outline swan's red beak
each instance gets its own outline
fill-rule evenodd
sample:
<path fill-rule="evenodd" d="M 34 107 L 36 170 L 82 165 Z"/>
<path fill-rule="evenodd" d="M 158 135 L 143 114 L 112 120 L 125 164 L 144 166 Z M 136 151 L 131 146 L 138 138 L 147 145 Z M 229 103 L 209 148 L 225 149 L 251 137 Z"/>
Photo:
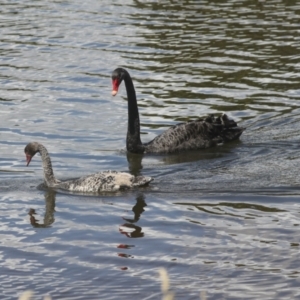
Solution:
<path fill-rule="evenodd" d="M 32 156 L 30 156 L 30 155 L 25 153 L 26 157 L 27 165 L 28 166 L 32 158 Z"/>
<path fill-rule="evenodd" d="M 118 79 L 113 79 L 112 82 L 113 88 L 112 92 L 112 96 L 114 96 L 118 93 L 119 83 Z"/>

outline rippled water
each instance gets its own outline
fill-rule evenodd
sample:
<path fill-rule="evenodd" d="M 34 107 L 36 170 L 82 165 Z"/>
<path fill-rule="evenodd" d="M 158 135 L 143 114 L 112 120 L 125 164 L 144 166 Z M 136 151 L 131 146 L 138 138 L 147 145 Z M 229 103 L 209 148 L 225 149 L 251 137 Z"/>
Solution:
<path fill-rule="evenodd" d="M 176 299 L 199 299 L 200 291 L 206 291 L 206 299 L 299 299 L 299 248 L 300 178 L 299 174 L 300 106 L 300 5 L 297 0 L 283 1 L 126 1 L 0 1 L 0 79 L 1 83 L 0 110 L 0 203 L 0 291 L 1 299 L 16 299 L 21 292 L 28 289 L 35 290 L 38 299 L 47 294 L 57 299 L 161 299 L 158 268 L 166 267 Z M 209 150 L 165 156 L 146 156 L 128 155 L 124 152 L 127 123 L 126 91 L 123 85 L 116 99 L 111 97 L 111 73 L 118 65 L 127 68 L 133 77 L 139 103 L 143 141 L 148 141 L 176 122 L 190 120 L 212 113 L 217 114 L 225 112 L 247 128 L 239 141 Z M 29 168 L 25 167 L 24 146 L 34 140 L 43 143 L 50 152 L 57 178 L 65 178 L 83 175 L 107 169 L 114 169 L 152 176 L 156 179 L 149 187 L 124 193 L 94 196 L 64 194 L 37 188 L 43 182 L 40 158 L 35 156 Z"/>

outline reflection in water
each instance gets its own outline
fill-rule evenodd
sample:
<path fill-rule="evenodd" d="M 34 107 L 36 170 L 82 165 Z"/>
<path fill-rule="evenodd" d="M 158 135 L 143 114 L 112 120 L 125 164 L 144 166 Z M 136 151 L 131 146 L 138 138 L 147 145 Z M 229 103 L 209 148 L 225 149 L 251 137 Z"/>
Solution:
<path fill-rule="evenodd" d="M 161 162 L 165 165 L 170 165 L 183 163 L 194 162 L 201 160 L 210 159 L 221 159 L 225 156 L 231 155 L 230 159 L 234 159 L 236 157 L 232 157 L 232 149 L 233 149 L 242 144 L 242 140 L 236 140 L 223 145 L 219 145 L 215 147 L 207 149 L 195 150 L 185 151 L 177 153 L 171 154 L 136 154 L 127 152 L 127 156 L 128 166 L 131 174 L 136 176 L 141 174 L 140 173 L 143 168 L 142 161 L 144 157 L 154 159 Z"/>
<path fill-rule="evenodd" d="M 133 256 L 129 254 L 122 253 L 118 253 L 119 258 L 120 257 L 127 258 L 132 258 Z"/>
<path fill-rule="evenodd" d="M 244 218 L 253 218 L 260 217 L 252 212 L 250 214 L 249 210 L 253 211 L 273 213 L 286 212 L 285 210 L 280 209 L 273 207 L 269 207 L 252 203 L 241 202 L 239 203 L 233 202 L 205 203 L 183 203 L 177 202 L 173 204 L 188 206 L 193 206 L 199 210 L 209 214 L 220 215 L 225 215 Z M 240 215 L 235 213 L 239 210 L 245 210 L 246 213 L 244 215 L 240 214 Z M 231 211 L 225 211 L 233 209 L 234 213 Z"/>
<path fill-rule="evenodd" d="M 145 198 L 143 194 L 141 194 L 137 197 L 136 201 L 137 201 L 135 205 L 133 206 L 132 210 L 134 213 L 134 217 L 133 219 L 123 218 L 125 220 L 131 223 L 133 223 L 137 222 L 140 218 L 141 215 L 144 211 L 144 207 L 148 206 L 147 205 L 145 202 Z"/>
<path fill-rule="evenodd" d="M 47 190 L 44 196 L 45 196 L 45 213 L 43 223 L 39 223 L 39 219 L 38 221 L 35 216 L 36 212 L 32 207 L 29 211 L 30 218 L 30 222 L 33 227 L 40 228 L 46 228 L 53 224 L 55 220 L 54 217 L 55 208 L 56 192 L 52 190 Z"/>
<path fill-rule="evenodd" d="M 122 218 L 128 223 L 125 223 L 119 227 L 119 231 L 120 233 L 125 235 L 130 238 L 137 238 L 144 237 L 144 233 L 142 231 L 142 227 L 132 224 L 139 221 L 141 215 L 144 211 L 144 207 L 148 205 L 145 202 L 145 198 L 143 194 L 141 194 L 137 197 L 136 201 L 137 201 L 135 205 L 133 206 L 132 211 L 134 212 L 134 216 L 133 219 L 126 218 Z M 125 248 L 127 247 L 123 247 L 121 248 Z"/>
<path fill-rule="evenodd" d="M 171 155 L 165 155 L 162 159 L 165 165 L 177 164 L 182 163 L 193 162 L 206 159 L 221 159 L 228 154 L 230 154 L 232 160 L 232 149 L 242 143 L 239 139 L 223 145 L 219 145 L 216 147 L 211 148 L 207 149 L 203 149 L 199 150 L 182 152 L 177 154 Z"/>
<path fill-rule="evenodd" d="M 132 210 L 135 216 L 131 219 L 127 218 L 122 218 L 128 223 L 125 223 L 119 226 L 119 232 L 129 238 L 139 238 L 144 237 L 144 233 L 142 231 L 142 227 L 132 224 L 139 221 L 141 215 L 144 211 L 144 207 L 147 206 L 144 195 L 140 194 L 141 195 L 138 195 L 136 199 L 136 203 L 133 207 Z M 119 244 L 117 248 L 126 249 L 130 249 L 135 246 L 133 245 L 123 244 Z M 133 256 L 127 253 L 118 253 L 119 258 L 120 257 L 127 258 L 132 258 Z M 120 269 L 124 270 L 127 270 L 127 267 L 123 267 Z"/>
<path fill-rule="evenodd" d="M 137 238 L 144 237 L 144 233 L 142 232 L 142 228 L 139 226 L 133 224 L 127 223 L 126 223 L 120 226 L 119 230 L 120 232 L 120 233 L 125 235 L 130 238 Z M 127 229 L 134 229 L 134 231 L 128 232 Z M 126 227 L 125 229 L 121 227 Z"/>
<path fill-rule="evenodd" d="M 143 167 L 142 164 L 142 160 L 143 156 L 144 155 L 140 154 L 131 153 L 127 151 L 127 159 L 129 167 L 129 169 L 130 173 L 136 176 L 140 175 L 140 171 L 141 171 Z"/>
<path fill-rule="evenodd" d="M 116 247 L 118 248 L 125 249 L 129 249 L 135 246 L 133 245 L 124 244 L 120 244 Z"/>

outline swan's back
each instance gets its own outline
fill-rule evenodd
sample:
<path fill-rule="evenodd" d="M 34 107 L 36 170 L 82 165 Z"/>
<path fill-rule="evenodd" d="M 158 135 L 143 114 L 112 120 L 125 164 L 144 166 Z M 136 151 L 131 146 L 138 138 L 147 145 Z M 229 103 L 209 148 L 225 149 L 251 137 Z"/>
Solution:
<path fill-rule="evenodd" d="M 104 191 L 116 191 L 130 188 L 135 187 L 147 185 L 152 179 L 151 177 L 141 176 L 134 176 L 128 173 L 113 171 L 103 171 L 95 174 L 82 177 L 78 179 L 66 181 L 60 183 L 55 187 L 62 189 L 77 192 L 89 192 L 96 193 Z"/>
<path fill-rule="evenodd" d="M 209 148 L 221 143 L 233 140 L 239 138 L 245 128 L 238 127 L 235 121 L 227 119 L 229 118 L 225 114 L 221 117 L 217 118 L 211 116 L 205 119 L 201 119 L 184 123 L 180 123 L 170 128 L 155 138 L 150 142 L 144 144 L 145 148 L 145 152 L 164 153 L 168 153 L 177 152 L 185 150 L 193 150 Z"/>

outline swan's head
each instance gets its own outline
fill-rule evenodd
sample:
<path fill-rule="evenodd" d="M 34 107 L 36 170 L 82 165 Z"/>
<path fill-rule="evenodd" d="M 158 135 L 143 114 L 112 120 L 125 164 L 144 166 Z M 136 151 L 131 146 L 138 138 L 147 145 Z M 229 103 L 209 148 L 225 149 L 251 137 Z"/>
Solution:
<path fill-rule="evenodd" d="M 117 93 L 120 85 L 124 78 L 127 73 L 128 75 L 128 73 L 125 69 L 121 68 L 116 68 L 112 73 L 112 85 L 113 87 L 112 94 L 114 97 Z"/>
<path fill-rule="evenodd" d="M 26 156 L 27 166 L 28 166 L 32 158 L 39 150 L 39 143 L 35 142 L 32 142 L 28 144 L 27 145 L 24 150 Z"/>

